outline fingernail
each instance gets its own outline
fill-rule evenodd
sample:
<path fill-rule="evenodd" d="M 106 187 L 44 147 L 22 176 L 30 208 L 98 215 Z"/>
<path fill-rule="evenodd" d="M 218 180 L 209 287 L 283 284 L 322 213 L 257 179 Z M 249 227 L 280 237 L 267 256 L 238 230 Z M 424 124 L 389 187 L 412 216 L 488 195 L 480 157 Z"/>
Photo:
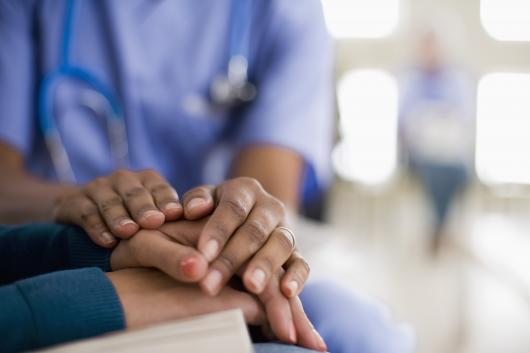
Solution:
<path fill-rule="evenodd" d="M 194 198 L 187 203 L 187 208 L 190 212 L 191 211 L 196 208 L 204 205 L 206 202 L 204 199 L 200 198 Z"/>
<path fill-rule="evenodd" d="M 292 322 L 290 327 L 289 334 L 289 338 L 292 343 L 296 343 L 297 341 L 296 335 L 296 331 L 293 323 Z"/>
<path fill-rule="evenodd" d="M 222 276 L 221 272 L 215 269 L 212 269 L 208 274 L 203 281 L 203 285 L 210 294 L 214 294 L 217 290 L 220 285 L 222 280 Z"/>
<path fill-rule="evenodd" d="M 188 277 L 193 277 L 195 273 L 195 269 L 197 262 L 197 258 L 193 256 L 190 256 L 183 258 L 180 263 L 180 266 L 183 273 Z"/>
<path fill-rule="evenodd" d="M 266 278 L 266 274 L 262 269 L 258 268 L 252 273 L 250 280 L 250 281 L 256 290 L 256 291 L 261 292 L 262 289 L 264 285 L 264 282 Z"/>
<path fill-rule="evenodd" d="M 147 219 L 153 217 L 158 217 L 156 218 L 165 217 L 160 211 L 153 210 L 149 210 L 144 212 L 143 211 L 142 218 L 143 218 Z"/>
<path fill-rule="evenodd" d="M 317 346 L 320 351 L 325 352 L 327 351 L 327 346 L 320 334 L 315 330 L 313 330 L 315 336 L 317 341 Z"/>
<path fill-rule="evenodd" d="M 122 226 L 126 226 L 130 224 L 135 225 L 136 225 L 136 223 L 130 219 L 124 219 L 120 221 L 119 220 L 119 225 Z"/>
<path fill-rule="evenodd" d="M 209 262 L 213 261 L 216 257 L 218 253 L 219 249 L 219 244 L 217 240 L 213 239 L 210 239 L 205 245 L 201 251 L 206 258 Z"/>
<path fill-rule="evenodd" d="M 298 290 L 298 284 L 296 281 L 292 280 L 287 283 L 287 287 L 289 292 L 289 296 L 291 297 L 295 296 Z"/>
<path fill-rule="evenodd" d="M 168 202 L 164 207 L 165 210 L 177 210 L 182 208 L 181 205 L 175 202 Z"/>
<path fill-rule="evenodd" d="M 105 244 L 110 244 L 114 242 L 115 240 L 115 238 L 108 232 L 103 232 L 101 235 L 102 239 Z"/>

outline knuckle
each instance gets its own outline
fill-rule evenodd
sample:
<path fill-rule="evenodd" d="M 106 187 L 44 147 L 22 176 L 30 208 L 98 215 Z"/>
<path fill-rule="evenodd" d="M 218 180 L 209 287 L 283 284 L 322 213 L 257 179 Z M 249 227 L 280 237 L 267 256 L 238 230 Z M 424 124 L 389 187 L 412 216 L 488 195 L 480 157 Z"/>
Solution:
<path fill-rule="evenodd" d="M 128 202 L 135 199 L 146 195 L 147 191 L 142 187 L 140 186 L 136 186 L 125 191 L 124 198 L 125 202 Z"/>
<path fill-rule="evenodd" d="M 217 261 L 218 269 L 220 265 L 222 271 L 225 272 L 231 273 L 235 272 L 236 268 L 236 263 L 237 261 L 234 255 L 230 253 L 223 253 L 225 252 L 221 253 L 217 259 Z"/>
<path fill-rule="evenodd" d="M 274 197 L 271 196 L 270 199 L 269 204 L 270 202 L 270 207 L 274 210 L 279 214 L 283 216 L 286 214 L 286 207 L 284 203 L 278 199 Z"/>
<path fill-rule="evenodd" d="M 85 190 L 89 193 L 93 193 L 100 189 L 108 184 L 107 178 L 103 177 L 99 177 L 86 184 L 85 188 L 83 189 Z"/>
<path fill-rule="evenodd" d="M 89 219 L 94 217 L 94 216 L 99 214 L 98 208 L 93 204 L 93 203 L 89 202 L 87 203 L 83 203 L 80 208 L 80 216 L 83 222 L 87 222 Z"/>
<path fill-rule="evenodd" d="M 251 177 L 245 177 L 245 182 L 250 186 L 257 187 L 261 187 L 261 185 L 259 181 L 255 178 Z"/>
<path fill-rule="evenodd" d="M 231 232 L 227 225 L 223 222 L 215 222 L 213 225 L 213 227 L 215 231 L 220 237 L 223 240 L 225 240 L 231 236 Z"/>
<path fill-rule="evenodd" d="M 99 203 L 98 204 L 99 208 L 102 212 L 106 212 L 113 208 L 122 204 L 122 199 L 118 195 L 107 198 Z"/>
<path fill-rule="evenodd" d="M 100 232 L 106 230 L 106 226 L 105 225 L 99 216 L 99 214 L 96 208 L 92 208 L 94 209 L 87 209 L 86 212 L 81 214 L 81 221 L 85 228 L 88 228 L 92 230 Z"/>
<path fill-rule="evenodd" d="M 157 177 L 160 175 L 153 169 L 145 169 L 140 172 L 145 178 L 150 178 Z"/>
<path fill-rule="evenodd" d="M 89 224 L 86 225 L 91 228 L 95 231 L 99 233 L 100 233 L 107 230 L 105 224 L 100 221 Z"/>
<path fill-rule="evenodd" d="M 257 247 L 261 246 L 267 239 L 269 235 L 265 229 L 264 225 L 261 222 L 253 220 L 246 223 L 245 224 L 244 230 L 247 234 L 253 244 Z"/>
<path fill-rule="evenodd" d="M 93 219 L 97 216 L 99 212 L 98 211 L 96 207 L 87 207 L 83 210 L 81 210 L 81 221 L 85 224 L 87 224 L 94 223 Z"/>
<path fill-rule="evenodd" d="M 235 217 L 237 221 L 241 223 L 246 219 L 247 215 L 247 210 L 244 206 L 241 201 L 238 200 L 233 198 L 230 198 L 222 202 L 225 204 L 225 205 L 231 212 Z"/>
<path fill-rule="evenodd" d="M 153 194 L 170 194 L 174 195 L 176 193 L 175 192 L 173 188 L 167 184 L 157 184 L 153 186 L 148 190 Z"/>
<path fill-rule="evenodd" d="M 252 177 L 240 177 L 239 180 L 241 183 L 252 189 L 261 189 L 262 187 L 259 181 L 256 179 Z"/>
<path fill-rule="evenodd" d="M 103 184 L 107 184 L 107 180 L 108 181 L 106 177 L 100 176 L 102 177 L 98 177 L 95 179 L 89 184 L 92 184 L 96 186 L 102 185 Z"/>
<path fill-rule="evenodd" d="M 131 172 L 125 169 L 118 169 L 112 173 L 112 177 L 118 179 L 122 179 L 130 176 L 131 174 Z"/>

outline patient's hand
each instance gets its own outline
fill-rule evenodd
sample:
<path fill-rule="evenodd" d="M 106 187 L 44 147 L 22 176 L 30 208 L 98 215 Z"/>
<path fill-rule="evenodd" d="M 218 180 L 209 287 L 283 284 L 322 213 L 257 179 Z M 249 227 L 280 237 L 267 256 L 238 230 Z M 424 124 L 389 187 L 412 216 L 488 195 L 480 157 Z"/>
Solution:
<path fill-rule="evenodd" d="M 204 221 L 198 222 L 180 221 L 174 223 L 172 236 L 165 234 L 158 230 L 139 230 L 136 235 L 129 239 L 120 241 L 112 253 L 110 261 L 112 270 L 118 270 L 126 268 L 145 267 L 154 267 L 167 274 L 179 281 L 184 282 L 197 282 L 206 275 L 208 267 L 208 263 L 204 256 L 196 250 L 191 240 L 195 234 L 198 234 L 204 225 Z"/>
<path fill-rule="evenodd" d="M 201 253 L 195 250 L 199 236 L 208 218 L 200 221 L 180 221 L 166 224 L 159 229 L 161 231 L 141 230 L 133 237 L 127 240 L 122 240 L 111 255 L 111 266 L 113 270 L 131 267 L 155 267 L 168 274 L 179 281 L 196 282 L 205 276 L 209 267 L 207 261 Z M 308 348 L 318 350 L 325 350 L 325 345 L 320 336 L 315 330 L 305 314 L 298 298 L 294 297 L 287 299 L 280 290 L 280 281 L 284 271 L 280 269 L 271 274 L 269 280 L 258 295 L 259 300 L 264 305 L 271 328 L 276 337 L 284 342 L 295 343 Z M 238 272 L 242 274 L 246 267 L 242 267 Z"/>
<path fill-rule="evenodd" d="M 260 326 L 266 323 L 266 317 L 260 302 L 252 295 L 227 286 L 220 292 L 218 296 L 212 297 L 205 294 L 195 285 L 180 283 L 157 270 L 143 269 L 127 269 L 106 274 L 114 286 L 124 310 L 126 324 L 127 328 L 139 328 L 156 323 L 237 308 L 242 309 L 245 319 L 248 324 Z"/>

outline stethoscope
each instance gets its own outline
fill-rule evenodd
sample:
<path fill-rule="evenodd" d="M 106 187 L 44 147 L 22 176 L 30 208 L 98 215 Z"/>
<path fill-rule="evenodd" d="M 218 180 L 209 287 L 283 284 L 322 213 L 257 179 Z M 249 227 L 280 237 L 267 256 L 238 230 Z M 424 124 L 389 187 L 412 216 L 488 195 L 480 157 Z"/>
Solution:
<path fill-rule="evenodd" d="M 129 166 L 127 134 L 123 110 L 118 98 L 113 90 L 88 71 L 71 63 L 70 55 L 76 0 L 67 0 L 60 51 L 60 62 L 58 68 L 44 76 L 38 91 L 38 118 L 51 159 L 59 180 L 67 182 L 75 182 L 76 178 L 72 166 L 58 130 L 53 109 L 53 97 L 60 81 L 66 79 L 72 79 L 87 85 L 92 90 L 86 92 L 81 98 L 83 105 L 91 110 L 97 115 L 105 117 L 111 153 L 116 167 L 123 168 Z M 257 92 L 256 88 L 249 80 L 249 68 L 248 63 L 250 40 L 250 31 L 252 7 L 252 0 L 232 0 L 229 37 L 229 56 L 227 68 L 227 72 L 214 78 L 205 97 L 194 96 L 201 107 L 211 110 L 233 107 L 252 101 L 255 97 Z"/>

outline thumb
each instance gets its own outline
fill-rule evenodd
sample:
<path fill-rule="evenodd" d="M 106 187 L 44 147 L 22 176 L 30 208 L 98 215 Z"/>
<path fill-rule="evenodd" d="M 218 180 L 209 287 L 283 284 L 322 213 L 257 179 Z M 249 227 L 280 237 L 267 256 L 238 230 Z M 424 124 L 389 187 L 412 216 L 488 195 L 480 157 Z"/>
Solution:
<path fill-rule="evenodd" d="M 208 268 L 208 263 L 204 256 L 191 246 L 182 245 L 171 240 L 163 234 L 157 231 L 142 230 L 129 240 L 130 252 L 136 259 L 140 266 L 147 267 L 154 267 L 167 274 L 178 281 L 185 282 L 197 282 L 205 276 Z"/>

